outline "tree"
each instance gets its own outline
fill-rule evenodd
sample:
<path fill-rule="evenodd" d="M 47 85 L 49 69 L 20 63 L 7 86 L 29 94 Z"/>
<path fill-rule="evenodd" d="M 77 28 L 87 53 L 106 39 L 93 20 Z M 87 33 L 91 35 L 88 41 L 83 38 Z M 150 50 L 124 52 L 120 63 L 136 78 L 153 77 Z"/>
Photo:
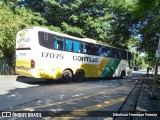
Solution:
<path fill-rule="evenodd" d="M 132 24 L 131 13 L 129 10 L 130 6 L 129 2 L 127 2 L 124 0 L 118 1 L 120 0 L 88 0 L 90 1 L 82 0 L 33 0 L 35 1 L 29 0 L 25 0 L 18 2 L 19 7 L 20 6 L 26 7 L 27 9 L 31 9 L 32 11 L 40 13 L 47 21 L 45 25 L 48 26 L 53 25 L 51 26 L 57 27 L 61 29 L 61 32 L 75 36 L 80 37 L 86 37 L 106 42 L 111 45 L 117 47 L 119 47 L 127 49 L 128 40 L 129 40 L 131 33 Z"/>
<path fill-rule="evenodd" d="M 3 56 L 6 60 L 6 61 L 9 65 L 10 66 L 14 69 L 15 61 L 14 62 L 15 52 L 15 47 L 16 33 L 20 30 L 26 27 L 30 26 L 34 24 L 35 25 L 41 25 L 38 23 L 43 23 L 46 21 L 42 18 L 38 16 L 41 16 L 37 13 L 34 13 L 30 14 L 30 12 L 23 8 L 21 8 L 15 7 L 14 11 L 11 9 L 14 7 L 9 5 L 12 3 L 6 4 L 2 2 L 0 4 L 0 39 L 0 50 L 2 54 L 0 55 Z"/>
<path fill-rule="evenodd" d="M 112 38 L 108 40 L 112 42 L 110 43 L 117 47 L 128 49 L 128 46 L 127 48 L 129 41 L 129 40 L 132 34 L 133 25 L 136 21 L 135 22 L 132 18 L 131 11 L 130 13 L 129 9 L 131 5 L 130 3 L 125 1 L 126 0 L 113 0 L 110 2 L 110 6 L 109 9 L 110 13 L 112 16 L 113 22 L 111 24 L 112 28 L 111 31 L 112 31 L 110 35 L 111 37 Z"/>
<path fill-rule="evenodd" d="M 148 1 L 142 0 L 138 0 L 140 1 L 135 2 L 135 5 L 133 9 L 133 17 L 139 20 L 139 23 L 137 25 L 138 33 L 136 34 L 141 34 L 141 38 L 139 50 L 144 52 L 146 53 L 148 57 L 147 59 L 152 61 L 154 64 L 155 58 L 155 56 L 156 50 L 158 46 L 158 40 L 159 42 L 158 34 L 160 34 L 160 25 L 159 27 L 160 21 L 160 14 L 159 16 L 160 8 L 160 1 L 158 0 L 146 0 Z"/>

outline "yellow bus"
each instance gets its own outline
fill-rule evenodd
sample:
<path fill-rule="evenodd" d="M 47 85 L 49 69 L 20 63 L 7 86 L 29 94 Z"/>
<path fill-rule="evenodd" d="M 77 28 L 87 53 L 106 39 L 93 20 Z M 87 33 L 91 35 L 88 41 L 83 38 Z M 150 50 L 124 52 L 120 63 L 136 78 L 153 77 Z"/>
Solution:
<path fill-rule="evenodd" d="M 54 80 L 58 79 L 62 79 L 66 81 L 70 81 L 72 80 L 77 81 L 81 81 L 85 78 L 96 77 L 120 77 L 127 76 L 131 74 L 130 64 L 131 56 L 131 52 L 117 48 L 111 47 L 96 41 L 92 39 L 86 38 L 80 38 L 71 36 L 66 34 L 62 34 L 57 32 L 52 31 L 46 28 L 38 27 L 32 27 L 28 28 L 22 30 L 17 33 L 16 40 L 16 73 L 25 76 L 37 78 L 53 79 Z"/>

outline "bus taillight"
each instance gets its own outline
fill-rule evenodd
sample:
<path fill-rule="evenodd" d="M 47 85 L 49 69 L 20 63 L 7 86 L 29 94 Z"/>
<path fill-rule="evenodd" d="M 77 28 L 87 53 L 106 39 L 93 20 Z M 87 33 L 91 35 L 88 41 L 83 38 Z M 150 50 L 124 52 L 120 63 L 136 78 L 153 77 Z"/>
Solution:
<path fill-rule="evenodd" d="M 35 62 L 32 58 L 31 61 L 31 68 L 35 68 Z"/>

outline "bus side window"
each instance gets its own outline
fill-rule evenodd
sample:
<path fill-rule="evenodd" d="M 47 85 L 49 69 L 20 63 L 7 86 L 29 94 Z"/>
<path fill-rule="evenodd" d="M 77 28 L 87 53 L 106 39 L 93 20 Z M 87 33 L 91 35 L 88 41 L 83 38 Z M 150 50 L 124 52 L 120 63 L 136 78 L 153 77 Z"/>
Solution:
<path fill-rule="evenodd" d="M 132 55 L 129 51 L 128 54 L 128 61 L 130 67 L 131 65 L 131 63 Z"/>
<path fill-rule="evenodd" d="M 58 37 L 54 37 L 54 49 L 60 50 L 64 50 L 64 40 L 62 38 Z"/>
<path fill-rule="evenodd" d="M 125 52 L 123 50 L 122 52 L 122 59 L 126 59 L 125 56 Z"/>
<path fill-rule="evenodd" d="M 132 59 L 132 55 L 129 51 L 128 53 L 128 60 L 131 60 Z"/>
<path fill-rule="evenodd" d="M 73 51 L 73 41 L 69 39 L 66 39 L 66 51 Z"/>
<path fill-rule="evenodd" d="M 81 43 L 81 53 L 86 54 L 86 44 L 85 43 Z"/>
<path fill-rule="evenodd" d="M 109 47 L 107 49 L 108 56 L 111 57 L 112 57 L 113 51 L 113 49 Z"/>
<path fill-rule="evenodd" d="M 103 47 L 99 45 L 95 45 L 94 48 L 94 55 L 99 56 L 101 56 L 102 48 Z"/>
<path fill-rule="evenodd" d="M 127 60 L 127 51 L 124 51 L 123 49 L 122 54 L 122 59 Z"/>
<path fill-rule="evenodd" d="M 106 50 L 104 46 L 102 49 L 102 56 L 107 57 L 108 55 Z"/>
<path fill-rule="evenodd" d="M 80 42 L 76 41 L 73 41 L 73 51 L 77 53 L 80 52 Z"/>
<path fill-rule="evenodd" d="M 121 59 L 122 55 L 122 52 L 119 48 L 118 52 L 119 50 L 119 55 L 118 59 Z"/>
<path fill-rule="evenodd" d="M 114 58 L 118 58 L 118 54 L 119 54 L 118 50 L 116 48 L 112 48 L 112 57 Z"/>
<path fill-rule="evenodd" d="M 116 58 L 116 53 L 115 55 L 116 51 L 115 52 L 114 48 L 112 48 L 112 52 L 111 56 L 112 58 Z"/>
<path fill-rule="evenodd" d="M 102 56 L 107 57 L 112 57 L 112 48 L 105 46 L 102 48 Z"/>
<path fill-rule="evenodd" d="M 78 53 L 79 51 L 80 53 L 80 42 L 69 39 L 66 39 L 66 51 L 70 51 Z"/>
<path fill-rule="evenodd" d="M 93 55 L 94 55 L 94 51 L 93 44 L 87 44 L 86 47 L 86 54 Z"/>
<path fill-rule="evenodd" d="M 57 37 L 54 37 L 54 49 L 58 49 L 57 42 Z"/>
<path fill-rule="evenodd" d="M 116 49 L 115 47 L 116 54 L 115 52 L 116 56 L 117 59 L 121 59 L 121 50 L 120 49 Z"/>

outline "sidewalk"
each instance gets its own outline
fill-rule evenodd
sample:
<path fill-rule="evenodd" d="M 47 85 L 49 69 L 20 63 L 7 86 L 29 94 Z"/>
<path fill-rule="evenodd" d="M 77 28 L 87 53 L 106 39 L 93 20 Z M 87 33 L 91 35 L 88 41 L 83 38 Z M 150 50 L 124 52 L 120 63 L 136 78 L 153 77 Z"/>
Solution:
<path fill-rule="evenodd" d="M 136 117 L 136 119 L 141 120 L 150 120 L 148 119 L 158 120 L 158 119 L 160 120 L 160 85 L 157 81 L 155 96 L 156 99 L 152 100 L 154 99 L 151 99 L 152 88 L 153 82 L 153 75 L 150 74 L 149 77 L 147 74 L 146 76 L 144 80 L 144 81 L 141 91 L 138 101 L 136 109 L 136 112 L 140 112 L 141 114 L 141 112 L 145 114 L 145 112 L 149 114 L 153 114 L 152 115 L 148 117 L 148 116 L 145 115 L 145 117 Z M 153 117 L 157 114 L 158 117 Z"/>
<path fill-rule="evenodd" d="M 10 78 L 15 78 L 19 76 L 20 75 L 0 75 L 0 78 L 7 78 L 5 77 Z"/>

